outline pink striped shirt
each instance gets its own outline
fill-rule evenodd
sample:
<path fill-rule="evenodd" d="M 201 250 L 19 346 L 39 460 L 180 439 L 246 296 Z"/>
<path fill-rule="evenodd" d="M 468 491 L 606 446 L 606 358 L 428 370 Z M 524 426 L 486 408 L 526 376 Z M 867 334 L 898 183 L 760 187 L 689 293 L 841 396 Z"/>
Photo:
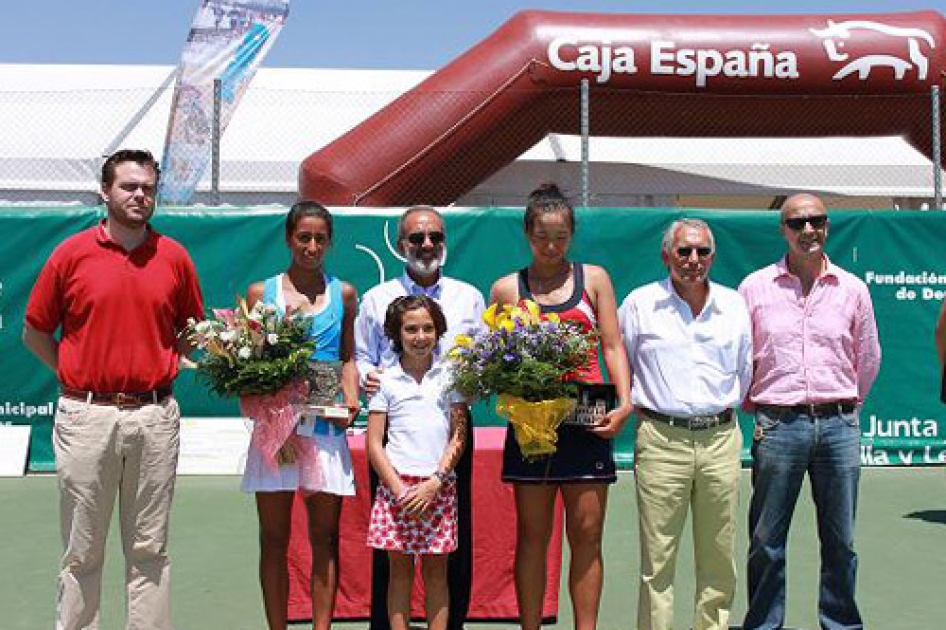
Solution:
<path fill-rule="evenodd" d="M 751 274 L 738 287 L 749 308 L 753 333 L 754 375 L 748 398 L 751 404 L 789 405 L 865 399 L 879 371 L 881 352 L 870 294 L 864 282 L 852 274 L 834 265 L 826 258 L 826 270 L 815 282 L 808 296 L 803 296 L 801 280 L 790 273 L 784 259 Z"/>

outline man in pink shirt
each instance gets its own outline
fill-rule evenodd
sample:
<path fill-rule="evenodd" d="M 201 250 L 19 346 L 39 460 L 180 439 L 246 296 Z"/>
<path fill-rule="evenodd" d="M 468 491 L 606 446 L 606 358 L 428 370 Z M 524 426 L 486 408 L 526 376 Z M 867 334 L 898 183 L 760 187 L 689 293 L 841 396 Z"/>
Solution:
<path fill-rule="evenodd" d="M 830 223 L 823 202 L 811 194 L 789 196 L 781 208 L 781 231 L 789 247 L 786 257 L 748 276 L 738 288 L 748 304 L 753 329 L 754 375 L 746 406 L 757 413 L 753 446 L 753 490 L 749 519 L 748 591 L 749 605 L 742 627 L 747 630 L 780 629 L 784 625 L 786 544 L 790 522 L 805 474 L 809 476 L 816 511 L 821 551 L 819 618 L 823 630 L 851 630 L 864 628 L 855 599 L 857 556 L 854 549 L 854 525 L 859 477 L 860 433 L 858 412 L 878 373 L 881 353 L 870 295 L 863 281 L 833 264 L 823 251 Z"/>

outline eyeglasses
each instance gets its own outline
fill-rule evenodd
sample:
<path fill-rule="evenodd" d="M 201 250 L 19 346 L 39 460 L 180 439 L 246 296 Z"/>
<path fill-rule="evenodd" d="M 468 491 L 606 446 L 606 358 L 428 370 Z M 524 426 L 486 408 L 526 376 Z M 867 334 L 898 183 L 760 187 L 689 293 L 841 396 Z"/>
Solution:
<path fill-rule="evenodd" d="M 799 231 L 803 230 L 806 224 L 810 224 L 813 229 L 822 229 L 827 223 L 828 218 L 827 215 L 813 215 L 815 216 L 789 218 L 784 220 L 784 224 L 791 229 L 795 231 Z"/>
<path fill-rule="evenodd" d="M 698 247 L 686 246 L 684 247 L 678 247 L 676 250 L 677 255 L 682 258 L 689 258 L 692 254 L 695 250 L 699 258 L 705 258 L 712 254 L 712 247 Z"/>
<path fill-rule="evenodd" d="M 406 240 L 411 244 L 417 246 L 422 246 L 428 238 L 432 244 L 436 246 L 445 242 L 445 234 L 440 231 L 432 231 L 430 232 L 417 232 L 411 233 L 406 236 Z"/>

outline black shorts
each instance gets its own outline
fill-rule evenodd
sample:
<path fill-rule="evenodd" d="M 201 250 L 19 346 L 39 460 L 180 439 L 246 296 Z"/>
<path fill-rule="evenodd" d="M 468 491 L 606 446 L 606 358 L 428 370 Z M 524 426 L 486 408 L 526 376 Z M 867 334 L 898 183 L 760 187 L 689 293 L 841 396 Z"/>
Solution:
<path fill-rule="evenodd" d="M 551 455 L 528 461 L 523 458 L 511 425 L 507 426 L 503 457 L 502 481 L 509 483 L 540 484 L 545 483 L 557 484 L 570 483 L 615 483 L 617 479 L 612 440 L 602 438 L 590 432 L 582 426 L 564 424 L 559 427 L 556 452 Z"/>

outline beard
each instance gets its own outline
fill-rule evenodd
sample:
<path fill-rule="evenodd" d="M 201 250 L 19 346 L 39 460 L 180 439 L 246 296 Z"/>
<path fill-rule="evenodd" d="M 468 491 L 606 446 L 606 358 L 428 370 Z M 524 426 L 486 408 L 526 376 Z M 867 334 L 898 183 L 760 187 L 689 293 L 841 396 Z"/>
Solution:
<path fill-rule="evenodd" d="M 422 259 L 416 256 L 411 253 L 407 253 L 405 262 L 408 269 L 418 275 L 428 277 L 438 273 L 446 256 L 446 249 L 444 249 L 440 256 L 436 258 L 428 260 Z"/>

